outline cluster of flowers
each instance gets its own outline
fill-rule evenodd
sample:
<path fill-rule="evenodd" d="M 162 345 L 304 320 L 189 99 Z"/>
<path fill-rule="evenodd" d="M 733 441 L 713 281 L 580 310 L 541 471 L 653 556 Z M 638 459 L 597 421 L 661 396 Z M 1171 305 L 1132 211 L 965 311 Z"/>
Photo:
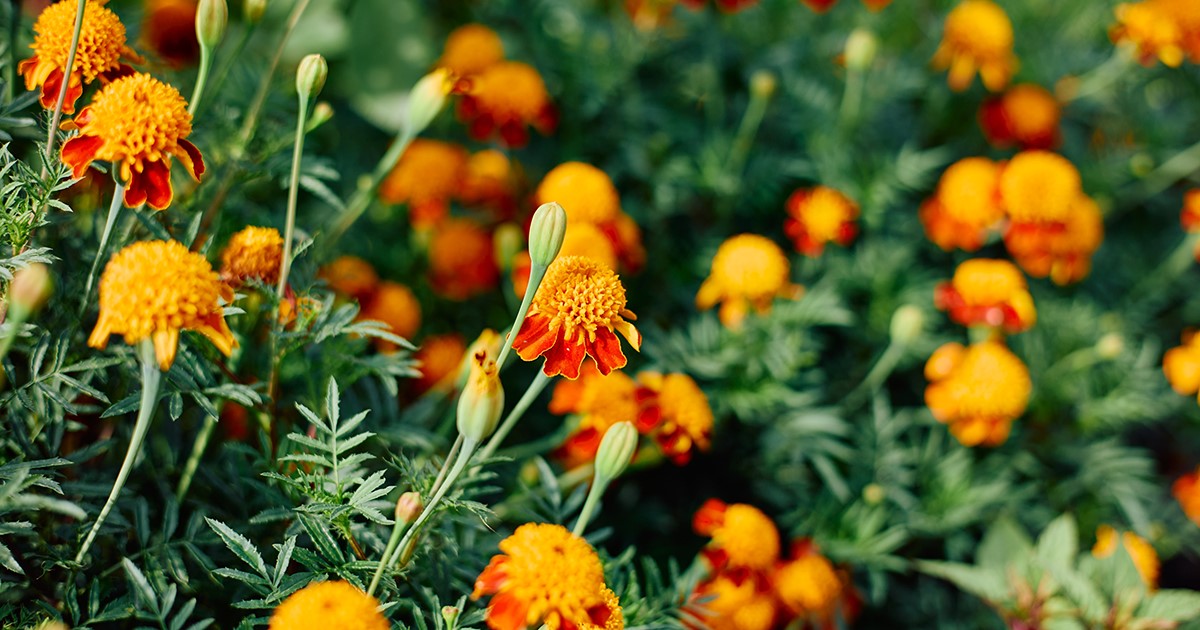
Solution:
<path fill-rule="evenodd" d="M 1200 62 L 1200 5 L 1190 0 L 1144 0 L 1140 2 L 1119 4 L 1116 8 L 1117 24 L 1113 26 L 1110 33 L 1113 40 L 1119 43 L 1127 43 L 1136 50 L 1136 54 L 1141 64 L 1150 65 L 1157 59 L 1171 67 L 1178 67 L 1187 57 L 1194 63 Z"/>

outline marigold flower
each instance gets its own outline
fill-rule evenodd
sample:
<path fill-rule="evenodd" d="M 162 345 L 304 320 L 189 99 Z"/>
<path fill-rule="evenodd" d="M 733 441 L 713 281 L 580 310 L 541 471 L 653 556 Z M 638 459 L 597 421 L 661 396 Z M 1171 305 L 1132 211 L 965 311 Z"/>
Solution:
<path fill-rule="evenodd" d="M 712 261 L 710 275 L 702 284 L 696 296 L 696 306 L 705 311 L 720 302 L 719 317 L 724 325 L 731 328 L 739 328 L 752 306 L 760 314 L 768 313 L 775 297 L 796 298 L 802 293 L 803 288 L 790 282 L 790 263 L 780 247 L 768 238 L 752 234 L 742 234 L 727 239 L 719 248 Z"/>
<path fill-rule="evenodd" d="M 431 285 L 440 296 L 455 300 L 462 300 L 493 288 L 499 280 L 499 273 L 493 253 L 493 241 L 490 235 L 474 222 L 464 219 L 449 219 L 435 230 L 429 245 L 430 275 Z"/>
<path fill-rule="evenodd" d="M 652 30 L 670 23 L 673 9 L 678 4 L 678 0 L 625 0 L 623 4 L 626 12 L 635 26 L 640 30 Z"/>
<path fill-rule="evenodd" d="M 977 70 L 985 87 L 991 91 L 999 91 L 1007 85 L 1015 70 L 1018 61 L 1012 51 L 1013 43 L 1013 30 L 1011 22 L 1003 9 L 990 0 L 963 0 L 946 17 L 943 38 L 933 58 L 934 65 L 939 69 L 949 69 L 948 81 L 952 90 L 961 91 L 968 88 Z"/>
<path fill-rule="evenodd" d="M 939 284 L 935 293 L 935 304 L 939 309 L 947 311 L 952 320 L 964 326 L 984 325 L 994 327 L 1002 327 L 1008 332 L 1013 333 L 1028 330 L 1036 322 L 1036 311 L 1024 277 L 1014 264 L 1004 260 L 982 259 L 971 259 L 959 264 L 951 282 Z"/>
<path fill-rule="evenodd" d="M 62 110 L 66 114 L 74 114 L 76 101 L 82 94 L 84 84 L 89 84 L 97 80 L 106 83 L 134 72 L 130 66 L 121 62 L 122 58 L 135 62 L 142 61 L 126 43 L 126 30 L 116 14 L 104 6 L 104 0 L 89 0 L 85 6 L 82 27 L 75 60 Z M 62 86 L 63 76 L 70 50 L 77 10 L 77 2 L 57 2 L 48 6 L 42 11 L 34 25 L 33 56 L 19 63 L 18 72 L 24 76 L 26 89 L 31 91 L 37 87 L 41 87 L 39 102 L 46 109 L 54 109 Z"/>
<path fill-rule="evenodd" d="M 554 201 L 562 205 L 567 214 L 570 223 L 580 223 L 603 224 L 613 221 L 621 210 L 619 194 L 612 181 L 605 172 L 594 166 L 580 162 L 567 162 L 559 165 L 546 174 L 535 192 L 535 202 L 539 204 Z"/>
<path fill-rule="evenodd" d="M 1182 476 L 1172 485 L 1172 493 L 1186 515 L 1200 527 L 1200 466 L 1196 471 Z"/>
<path fill-rule="evenodd" d="M 421 305 L 409 287 L 397 282 L 382 281 L 363 303 L 357 319 L 378 321 L 384 323 L 392 333 L 406 339 L 411 339 L 420 327 L 421 319 Z M 396 351 L 397 346 L 392 342 L 383 339 L 373 338 L 382 353 Z"/>
<path fill-rule="evenodd" d="M 238 344 L 225 320 L 220 300 L 232 299 L 232 293 L 223 285 L 207 260 L 176 241 L 140 241 L 125 247 L 108 261 L 99 283 L 99 318 L 88 340 L 89 347 L 104 349 L 111 334 L 122 334 L 127 344 L 134 345 L 145 339 L 152 339 L 159 366 L 163 371 L 170 369 L 176 354 L 181 330 L 193 330 L 207 337 L 219 351 L 228 356 Z"/>
<path fill-rule="evenodd" d="M 146 4 L 146 9 L 142 23 L 140 39 L 144 46 L 172 67 L 179 68 L 193 64 L 197 61 L 201 49 L 196 33 L 196 20 L 198 4 L 197 0 L 149 0 Z"/>
<path fill-rule="evenodd" d="M 709 449 L 714 420 L 712 410 L 704 393 L 690 376 L 680 373 L 661 374 L 654 372 L 643 372 L 638 375 L 639 387 L 637 397 L 640 406 L 636 425 L 641 433 L 652 433 L 663 452 L 676 464 L 681 465 L 688 463 L 694 450 L 705 451 Z"/>
<path fill-rule="evenodd" d="M 1136 569 L 1148 589 L 1154 591 L 1157 587 L 1160 565 L 1159 559 L 1155 550 L 1146 540 L 1132 532 L 1126 531 L 1121 534 L 1121 540 L 1125 549 L 1132 559 Z M 1097 530 L 1096 534 L 1097 540 L 1092 550 L 1092 556 L 1101 559 L 1112 556 L 1116 552 L 1117 538 L 1117 533 L 1115 529 L 1107 525 L 1101 525 Z"/>
<path fill-rule="evenodd" d="M 640 349 L 641 335 L 629 320 L 636 320 L 634 314 L 626 308 L 625 290 L 616 274 L 599 262 L 579 256 L 560 256 L 550 265 L 513 342 L 513 347 L 522 359 L 530 362 L 540 356 L 545 356 L 544 373 L 549 376 L 562 375 L 569 379 L 577 378 L 585 355 L 594 359 L 600 372 L 605 374 L 625 366 L 627 362 L 616 333 L 621 333 L 635 350 Z"/>
<path fill-rule="evenodd" d="M 221 275 L 222 280 L 236 287 L 252 279 L 259 281 L 267 285 L 273 285 L 278 282 L 282 262 L 283 238 L 276 229 L 250 226 L 238 232 L 230 239 L 221 255 L 222 264 Z"/>
<path fill-rule="evenodd" d="M 605 585 L 601 590 L 601 597 L 605 606 L 609 609 L 609 614 L 603 625 L 599 625 L 595 624 L 590 621 L 586 621 L 580 625 L 580 630 L 624 630 L 625 626 L 623 612 L 616 594 Z"/>
<path fill-rule="evenodd" d="M 999 147 L 1018 146 L 1024 149 L 1049 149 L 1060 143 L 1059 125 L 1061 114 L 1058 101 L 1048 90 L 1035 84 L 1020 84 L 1011 87 L 1001 95 L 989 99 L 981 106 L 979 120 L 985 136 L 992 145 Z"/>
<path fill-rule="evenodd" d="M 1181 223 L 1185 232 L 1192 233 L 1200 232 L 1200 188 L 1188 190 L 1184 195 L 1183 208 L 1181 214 Z"/>
<path fill-rule="evenodd" d="M 379 283 L 379 277 L 371 264 L 359 257 L 346 255 L 338 258 L 322 268 L 318 274 L 334 292 L 348 297 L 362 299 L 366 297 L 373 292 Z"/>
<path fill-rule="evenodd" d="M 475 23 L 470 23 L 457 28 L 448 35 L 441 58 L 437 62 L 436 67 L 446 68 L 457 76 L 464 77 L 477 74 L 504 60 L 504 47 L 499 35 L 487 26 Z"/>
<path fill-rule="evenodd" d="M 192 129 L 192 119 L 184 99 L 176 89 L 146 74 L 140 73 L 118 79 L 103 87 L 91 103 L 82 109 L 72 122 L 64 123 L 64 127 L 78 128 L 79 134 L 65 142 L 61 149 L 62 162 L 71 168 L 75 178 L 81 177 L 94 160 L 110 161 L 119 168 L 119 180 L 125 184 L 124 203 L 129 208 L 146 203 L 159 211 L 170 205 L 173 194 L 170 178 L 171 156 L 177 157 L 197 182 L 205 169 L 201 153 L 187 138 Z"/>
<path fill-rule="evenodd" d="M 532 67 L 521 62 L 503 61 L 489 67 L 471 78 L 468 92 L 459 100 L 458 113 L 460 118 L 469 125 L 469 132 L 474 139 L 483 140 L 497 133 L 505 145 L 512 147 L 524 146 L 528 141 L 527 125 L 544 134 L 551 133 L 556 125 L 554 110 L 541 75 Z"/>
<path fill-rule="evenodd" d="M 1200 337 L 1191 332 L 1184 334 L 1182 345 L 1171 349 L 1165 353 L 1163 361 L 1163 371 L 1172 388 L 1181 395 L 1196 395 L 1200 388 Z"/>
<path fill-rule="evenodd" d="M 1081 177 L 1073 164 L 1061 156 L 1047 151 L 1033 150 L 1020 152 L 1008 162 L 1001 172 L 999 185 L 1002 204 L 1012 221 L 1019 224 L 1030 223 L 1041 224 L 1065 222 L 1074 204 L 1082 193 Z"/>
<path fill-rule="evenodd" d="M 569 469 L 593 460 L 604 435 L 611 426 L 623 421 L 631 421 L 639 415 L 636 395 L 637 385 L 634 380 L 621 371 L 614 371 L 606 375 L 599 372 L 594 363 L 589 361 L 581 369 L 580 377 L 574 381 L 561 380 L 556 385 L 548 408 L 553 414 L 578 414 L 579 425 L 563 444 L 559 452 Z"/>
<path fill-rule="evenodd" d="M 1003 218 L 1005 212 L 1000 204 L 999 185 L 1000 166 L 987 158 L 973 157 L 960 160 L 946 169 L 939 182 L 935 198 L 925 202 L 920 209 L 920 218 L 928 238 L 944 250 L 949 251 L 955 248 L 971 251 L 979 249 L 987 237 L 988 232 L 997 226 Z"/>
<path fill-rule="evenodd" d="M 1010 253 L 1027 273 L 1035 277 L 1050 277 L 1053 282 L 1060 285 L 1070 284 L 1083 279 L 1090 273 L 1092 256 L 1102 243 L 1104 234 L 1103 219 L 1098 205 L 1088 195 L 1080 194 L 1071 206 L 1071 210 L 1064 223 L 1043 228 L 1035 224 L 1011 224 L 1005 235 L 1005 242 Z"/>
<path fill-rule="evenodd" d="M 965 446 L 996 446 L 1007 440 L 1012 421 L 1024 413 L 1032 390 L 1032 384 L 1027 367 L 1000 342 L 986 341 L 965 347 L 957 343 L 945 344 L 932 354 L 925 367 L 925 376 L 930 383 L 925 392 L 926 403 L 937 420 L 949 425 L 951 433 Z"/>
<path fill-rule="evenodd" d="M 486 616 L 487 625 L 494 630 L 518 630 L 543 623 L 551 630 L 577 630 L 584 625 L 605 627 L 613 613 L 613 600 L 604 593 L 604 575 L 600 559 L 588 543 L 559 525 L 527 523 L 517 528 L 513 534 L 499 543 L 501 554 L 494 556 L 475 582 L 472 598 L 493 594 Z"/>
<path fill-rule="evenodd" d="M 696 596 L 712 598 L 701 605 L 702 610 L 699 616 L 705 627 L 714 630 L 769 630 L 776 626 L 779 608 L 776 598 L 764 580 L 733 575 L 718 574 L 713 578 L 699 585 L 696 590 Z"/>
<path fill-rule="evenodd" d="M 1135 46 L 1138 59 L 1142 64 L 1150 66 L 1158 59 L 1171 68 L 1181 66 L 1187 52 L 1188 24 L 1180 10 L 1185 2 L 1174 2 L 1170 0 L 1148 0 L 1141 2 L 1120 4 L 1114 9 L 1117 22 L 1110 30 L 1110 37 L 1116 43 L 1127 42 Z M 1200 56 L 1200 51 L 1191 50 L 1193 58 Z M 1200 26 L 1194 23 L 1190 26 Z"/>
<path fill-rule="evenodd" d="M 467 347 L 463 338 L 456 334 L 446 334 L 429 337 L 425 340 L 413 357 L 418 361 L 421 374 L 415 381 L 416 391 L 423 392 L 434 390 L 452 390 L 459 375 L 460 368 L 467 351 Z"/>
<path fill-rule="evenodd" d="M 269 630 L 388 630 L 392 625 L 378 610 L 379 602 L 348 582 L 340 581 L 324 581 L 310 584 L 287 598 L 274 610 L 269 625 Z"/>
<path fill-rule="evenodd" d="M 775 569 L 773 581 L 780 600 L 793 614 L 805 618 L 832 622 L 845 589 L 844 581 L 831 562 L 820 553 L 812 542 L 808 539 L 795 542 L 793 546 L 792 559 Z"/>
<path fill-rule="evenodd" d="M 786 207 L 789 217 L 785 223 L 785 232 L 793 241 L 797 251 L 809 257 L 820 257 L 826 243 L 833 242 L 843 246 L 848 245 L 855 237 L 858 230 L 856 220 L 859 215 L 858 204 L 837 190 L 822 185 L 811 189 L 796 190 L 787 200 Z"/>
<path fill-rule="evenodd" d="M 709 499 L 696 513 L 693 520 L 693 529 L 699 534 L 713 538 L 703 553 L 717 572 L 732 569 L 765 570 L 773 566 L 780 554 L 780 540 L 778 531 L 770 518 L 757 508 L 746 504 L 727 504 L 717 499 Z"/>
<path fill-rule="evenodd" d="M 412 141 L 394 167 L 380 184 L 378 193 L 381 200 L 390 204 L 408 204 L 411 222 L 414 227 L 427 228 L 440 223 L 448 214 L 450 201 L 457 191 L 466 174 L 468 155 L 466 150 L 455 144 L 433 140 L 418 138 Z"/>
<path fill-rule="evenodd" d="M 498 218 L 510 218 L 516 211 L 518 191 L 521 185 L 521 175 L 517 165 L 502 152 L 489 149 L 472 154 L 468 160 L 464 177 L 457 193 L 458 197 L 465 205 L 486 207 L 492 210 Z"/>

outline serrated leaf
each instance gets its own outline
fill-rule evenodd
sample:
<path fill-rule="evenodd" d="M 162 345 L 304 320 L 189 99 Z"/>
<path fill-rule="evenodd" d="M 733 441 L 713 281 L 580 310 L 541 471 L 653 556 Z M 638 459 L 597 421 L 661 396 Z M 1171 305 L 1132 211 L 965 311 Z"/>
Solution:
<path fill-rule="evenodd" d="M 230 550 L 265 579 L 269 581 L 270 577 L 261 555 L 255 546 L 246 538 L 223 523 L 214 519 L 205 517 L 205 521 L 218 535 Z"/>
<path fill-rule="evenodd" d="M 296 546 L 296 536 L 290 536 L 281 547 L 278 554 L 274 572 L 274 577 L 272 583 L 275 588 L 278 589 L 280 582 L 286 574 L 291 558 Z"/>

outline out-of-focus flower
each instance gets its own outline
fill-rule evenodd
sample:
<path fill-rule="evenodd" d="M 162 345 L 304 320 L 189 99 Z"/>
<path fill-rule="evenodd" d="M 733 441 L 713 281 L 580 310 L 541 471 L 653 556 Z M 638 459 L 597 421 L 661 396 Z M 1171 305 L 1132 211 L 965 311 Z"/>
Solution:
<path fill-rule="evenodd" d="M 528 126 L 544 134 L 551 133 L 557 124 L 556 115 L 541 75 L 532 66 L 514 61 L 503 61 L 489 67 L 470 79 L 470 86 L 459 101 L 458 110 L 459 117 L 468 124 L 471 136 L 481 141 L 496 134 L 504 144 L 510 147 L 524 146 L 528 141 Z"/>
<path fill-rule="evenodd" d="M 121 60 L 142 61 L 126 44 L 126 30 L 116 14 L 104 6 L 103 0 L 89 0 L 85 6 L 79 43 L 63 106 L 63 113 L 72 114 L 85 85 L 98 80 L 105 83 L 133 73 L 133 69 Z M 33 56 L 19 63 L 18 71 L 24 78 L 27 91 L 41 87 L 39 102 L 46 109 L 54 109 L 60 92 L 72 41 L 77 8 L 77 2 L 57 2 L 43 9 L 34 25 Z"/>
<path fill-rule="evenodd" d="M 640 349 L 641 335 L 630 321 L 637 318 L 626 306 L 625 290 L 616 274 L 600 262 L 577 256 L 559 256 L 550 266 L 513 343 L 513 347 L 521 358 L 529 362 L 544 355 L 543 372 L 549 376 L 562 375 L 569 379 L 577 378 L 585 355 L 594 359 L 600 372 L 605 374 L 625 366 L 627 361 L 616 333 L 621 333 L 635 350 Z"/>
<path fill-rule="evenodd" d="M 1024 231 L 1011 227 L 1005 240 L 1010 253 L 1027 273 L 1035 277 L 1050 277 L 1053 282 L 1059 285 L 1065 285 L 1080 281 L 1090 273 L 1092 256 L 1102 243 L 1104 235 L 1103 219 L 1097 203 L 1085 194 L 1081 194 L 1076 198 L 1064 223 L 1056 229 L 1052 228 L 1043 232 L 1027 227 Z"/>
<path fill-rule="evenodd" d="M 586 621 L 580 625 L 580 630 L 624 630 L 625 626 L 623 611 L 620 605 L 618 596 L 606 586 L 601 589 L 601 597 L 605 606 L 609 612 L 608 617 L 602 625 L 592 623 L 591 620 Z"/>
<path fill-rule="evenodd" d="M 943 38 L 933 58 L 934 66 L 940 69 L 949 69 L 948 83 L 955 92 L 965 90 L 978 72 L 985 87 L 992 92 L 1001 90 L 1007 85 L 1015 71 L 1017 60 L 1013 52 L 1013 32 L 1012 23 L 1002 8 L 990 0 L 964 0 L 948 14 L 945 22 Z"/>
<path fill-rule="evenodd" d="M 1160 565 L 1158 556 L 1154 548 L 1144 539 L 1132 532 L 1127 531 L 1120 534 L 1121 541 L 1126 551 L 1132 559 L 1135 567 L 1147 588 L 1153 592 L 1157 587 Z M 1102 525 L 1097 529 L 1096 536 L 1097 540 L 1092 550 L 1092 556 L 1101 559 L 1109 557 L 1115 553 L 1117 546 L 1117 531 L 1109 525 Z"/>
<path fill-rule="evenodd" d="M 353 628 L 357 630 L 387 630 L 392 626 L 378 610 L 379 602 L 348 582 L 340 581 L 315 582 L 291 595 L 276 608 L 269 622 L 269 630 L 329 630 Z"/>
<path fill-rule="evenodd" d="M 797 190 L 787 199 L 786 208 L 789 216 L 784 225 L 786 234 L 793 240 L 796 250 L 809 257 L 820 257 L 826 243 L 833 242 L 843 246 L 847 245 L 856 237 L 858 229 L 856 221 L 859 215 L 858 205 L 840 191 L 824 186 L 818 186 L 814 188 Z"/>
<path fill-rule="evenodd" d="M 1200 60 L 1200 6 L 1189 0 L 1145 0 L 1141 2 L 1119 4 L 1115 9 L 1117 22 L 1110 30 L 1110 37 L 1116 43 L 1129 43 L 1135 47 L 1138 60 L 1145 65 L 1152 65 L 1156 59 L 1171 67 L 1179 67 L 1187 56 L 1194 62 Z"/>
<path fill-rule="evenodd" d="M 991 230 L 996 229 L 1005 214 L 1000 203 L 999 184 L 1000 166 L 987 158 L 973 157 L 960 160 L 948 168 L 940 179 L 935 197 L 923 204 L 920 210 L 920 218 L 928 238 L 944 250 L 958 248 L 968 251 L 974 251 L 980 248 Z"/>
<path fill-rule="evenodd" d="M 470 23 L 457 28 L 448 35 L 444 47 L 443 54 L 435 66 L 446 68 L 459 77 L 466 77 L 477 74 L 503 61 L 504 57 L 503 43 L 495 31 L 482 24 Z"/>
<path fill-rule="evenodd" d="M 693 520 L 693 528 L 698 534 L 713 538 L 703 552 L 715 572 L 741 569 L 753 571 L 766 570 L 774 566 L 779 557 L 781 547 L 778 530 L 770 518 L 756 507 L 741 503 L 728 504 L 717 499 L 709 499 L 696 513 Z"/>
<path fill-rule="evenodd" d="M 1186 515 L 1200 527 L 1200 466 L 1196 471 L 1184 475 L 1175 481 L 1172 487 L 1172 493 Z"/>
<path fill-rule="evenodd" d="M 579 378 L 574 381 L 562 380 L 557 383 L 549 407 L 551 412 L 557 414 L 575 414 L 579 416 L 579 425 L 563 444 L 559 452 L 569 469 L 593 460 L 604 435 L 611 426 L 623 421 L 633 421 L 638 413 L 636 394 L 637 386 L 634 380 L 621 371 L 614 371 L 606 375 L 600 373 L 593 362 L 588 361 L 583 367 Z"/>
<path fill-rule="evenodd" d="M 363 300 L 373 292 L 379 283 L 379 278 L 373 267 L 365 260 L 355 256 L 345 255 L 336 259 L 321 269 L 319 275 L 335 293 L 348 297 Z"/>
<path fill-rule="evenodd" d="M 458 191 L 458 196 L 462 203 L 469 206 L 485 207 L 491 210 L 498 219 L 509 219 L 516 211 L 518 192 L 521 186 L 521 174 L 516 164 L 500 151 L 489 149 L 472 154 L 468 160 L 465 174 Z"/>
<path fill-rule="evenodd" d="M 769 630 L 775 627 L 780 610 L 776 597 L 765 580 L 752 576 L 748 578 L 736 575 L 717 574 L 712 578 L 700 584 L 695 591 L 697 597 L 712 598 L 699 606 L 703 609 L 696 616 L 710 630 Z"/>
<path fill-rule="evenodd" d="M 275 285 L 279 280 L 283 251 L 283 238 L 275 228 L 249 226 L 235 234 L 229 241 L 221 254 L 222 266 L 220 274 L 222 280 L 236 288 L 249 280 L 256 280 L 269 286 Z"/>
<path fill-rule="evenodd" d="M 1036 322 L 1036 311 L 1024 277 L 1014 264 L 1004 260 L 986 259 L 971 259 L 960 264 L 950 282 L 940 284 L 935 291 L 935 305 L 948 313 L 952 320 L 964 326 L 984 325 L 998 328 L 1002 327 L 1008 332 L 1013 333 L 1028 330 Z"/>
<path fill-rule="evenodd" d="M 678 4 L 678 0 L 624 0 L 624 7 L 634 25 L 641 30 L 652 30 L 668 24 L 671 20 L 671 15 L 674 7 Z"/>
<path fill-rule="evenodd" d="M 925 376 L 930 382 L 925 393 L 925 400 L 936 420 L 949 425 L 950 432 L 965 446 L 996 446 L 1007 440 L 1013 421 L 1024 413 L 1032 390 L 1032 383 L 1026 365 L 1001 343 L 994 341 L 986 341 L 965 347 L 958 343 L 945 344 L 932 354 L 925 367 Z"/>
<path fill-rule="evenodd" d="M 493 253 L 493 240 L 485 230 L 470 220 L 462 219 L 448 219 L 435 229 L 429 245 L 430 277 L 432 287 L 440 295 L 449 299 L 462 300 L 495 287 L 499 279 L 499 273 Z"/>
<path fill-rule="evenodd" d="M 1026 83 L 1012 86 L 1002 94 L 988 99 L 981 107 L 979 117 L 984 134 L 990 143 L 1001 148 L 1015 145 L 1023 149 L 1051 149 L 1060 143 L 1059 123 L 1061 115 L 1059 103 L 1052 93 L 1040 86 Z"/>
<path fill-rule="evenodd" d="M 559 525 L 527 523 L 517 528 L 512 535 L 499 543 L 501 554 L 494 556 L 475 582 L 472 597 L 476 599 L 483 595 L 493 594 L 485 618 L 491 630 L 519 630 L 544 624 L 551 630 L 577 630 L 585 625 L 604 628 L 614 613 L 613 598 L 606 596 L 603 570 L 599 557 L 587 542 Z"/>
<path fill-rule="evenodd" d="M 727 239 L 719 248 L 713 259 L 709 276 L 702 284 L 696 296 L 697 307 L 705 311 L 720 302 L 719 317 L 724 325 L 731 328 L 739 328 L 752 307 L 760 314 L 768 313 L 775 298 L 780 297 L 793 299 L 802 294 L 803 288 L 790 282 L 790 263 L 780 247 L 768 238 L 752 234 L 742 234 Z"/>
<path fill-rule="evenodd" d="M 618 269 L 618 259 L 616 251 L 608 235 L 594 224 L 581 222 L 568 222 L 559 256 L 583 256 L 600 262 L 614 271 Z"/>
<path fill-rule="evenodd" d="M 1181 223 L 1185 231 L 1189 233 L 1195 233 L 1200 232 L 1200 188 L 1188 190 L 1184 195 L 1183 206 L 1181 213 Z M 1200 261 L 1200 250 L 1197 257 Z"/>
<path fill-rule="evenodd" d="M 466 150 L 455 144 L 417 137 L 406 149 L 391 171 L 380 184 L 379 196 L 382 201 L 392 204 L 407 203 L 409 210 L 409 218 L 413 226 L 419 228 L 433 227 L 445 219 L 449 211 L 449 204 L 466 175 L 468 155 Z"/>
<path fill-rule="evenodd" d="M 467 348 L 462 336 L 455 334 L 445 334 L 429 337 L 423 342 L 414 357 L 420 364 L 419 369 L 421 374 L 415 381 L 416 391 L 423 392 L 434 390 L 449 390 L 454 388 Z"/>
<path fill-rule="evenodd" d="M 1020 152 L 1005 165 L 1000 175 L 999 185 L 1002 204 L 1014 224 L 1048 224 L 1065 222 L 1074 204 L 1082 192 L 1081 178 L 1075 166 L 1064 157 L 1047 151 L 1034 150 Z"/>
<path fill-rule="evenodd" d="M 386 324 L 390 332 L 406 339 L 411 339 L 420 327 L 421 319 L 421 309 L 419 301 L 408 287 L 400 283 L 389 281 L 381 281 L 363 303 L 357 319 L 378 321 Z M 396 346 L 393 342 L 376 338 L 372 338 L 381 352 L 391 352 L 396 350 Z"/>
<path fill-rule="evenodd" d="M 773 580 L 778 597 L 791 614 L 806 622 L 811 622 L 821 628 L 835 628 L 839 612 L 844 619 L 853 607 L 845 604 L 853 603 L 852 588 L 829 560 L 822 555 L 811 540 L 803 539 L 793 543 L 791 558 L 776 569 Z"/>
<path fill-rule="evenodd" d="M 73 121 L 64 122 L 64 128 L 79 129 L 79 134 L 66 141 L 61 148 L 61 160 L 71 168 L 75 178 L 81 177 L 94 160 L 112 161 L 125 187 L 124 204 L 130 208 L 146 203 L 159 210 L 169 207 L 173 194 L 170 179 L 170 157 L 177 157 L 197 182 L 204 171 L 204 162 L 198 149 L 186 139 L 192 130 L 192 118 L 185 101 L 176 89 L 146 74 L 139 73 L 114 80 L 102 88 L 90 105 L 82 109 Z"/>
<path fill-rule="evenodd" d="M 621 209 L 619 195 L 612 181 L 606 173 L 592 165 L 581 162 L 567 162 L 557 166 L 547 173 L 535 191 L 535 202 L 539 204 L 553 201 L 562 205 L 567 214 L 570 223 L 606 224 L 614 220 Z"/>
<path fill-rule="evenodd" d="M 108 262 L 99 282 L 99 318 L 88 340 L 90 347 L 103 349 L 113 333 L 123 335 L 127 344 L 134 345 L 147 338 L 153 342 L 159 367 L 163 372 L 170 368 L 176 355 L 181 330 L 193 330 L 207 337 L 219 351 L 228 356 L 238 344 L 225 320 L 220 300 L 230 300 L 232 295 L 205 258 L 175 241 L 140 241 L 125 247 Z"/>
<path fill-rule="evenodd" d="M 181 68 L 195 63 L 199 57 L 200 47 L 196 34 L 196 21 L 198 2 L 194 0 L 148 0 L 145 4 L 145 13 L 143 18 L 140 39 L 143 45 L 163 61 L 175 68 Z"/>
<path fill-rule="evenodd" d="M 49 268 L 46 264 L 37 262 L 16 271 L 9 284 L 7 293 L 5 297 L 9 309 L 7 313 L 10 317 L 19 313 L 22 319 L 42 308 L 49 299 L 53 293 L 54 285 Z"/>
<path fill-rule="evenodd" d="M 816 13 L 824 13 L 834 6 L 838 0 L 802 0 L 802 2 Z M 879 11 L 887 7 L 893 0 L 863 0 L 863 4 L 872 11 Z"/>
<path fill-rule="evenodd" d="M 1172 388 L 1181 395 L 1196 395 L 1200 388 L 1200 337 L 1190 330 L 1183 335 L 1183 345 L 1170 349 L 1165 353 L 1163 361 L 1163 371 Z"/>
<path fill-rule="evenodd" d="M 653 372 L 643 372 L 638 375 L 639 387 L 637 393 L 639 408 L 636 425 L 641 432 L 652 434 L 665 455 L 678 465 L 686 464 L 694 451 L 705 451 L 709 450 L 714 418 L 707 397 L 691 377 L 681 373 L 664 374 Z"/>

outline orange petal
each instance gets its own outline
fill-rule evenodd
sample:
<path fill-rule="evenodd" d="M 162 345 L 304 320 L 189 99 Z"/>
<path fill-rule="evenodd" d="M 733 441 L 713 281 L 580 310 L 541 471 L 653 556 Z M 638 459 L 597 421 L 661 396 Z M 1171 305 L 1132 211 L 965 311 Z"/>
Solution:
<path fill-rule="evenodd" d="M 550 318 L 540 315 L 529 315 L 522 323 L 521 327 L 513 342 L 513 347 L 523 360 L 531 361 L 549 350 L 553 345 L 557 337 L 557 330 L 552 330 L 550 326 L 551 322 Z"/>
<path fill-rule="evenodd" d="M 170 176 L 169 164 L 164 160 L 146 162 L 142 174 L 135 174 L 133 179 L 142 178 L 146 193 L 146 203 L 151 207 L 158 210 L 166 209 L 171 203 L 173 194 Z"/>
<path fill-rule="evenodd" d="M 565 340 L 563 331 L 560 330 L 557 338 L 552 346 L 544 354 L 546 360 L 543 369 L 544 374 L 551 376 L 561 375 L 568 379 L 575 379 L 579 377 L 581 364 L 586 354 L 585 342 L 569 342 Z M 608 374 L 612 369 L 606 369 L 598 360 L 597 364 L 601 373 Z"/>
<path fill-rule="evenodd" d="M 596 332 L 596 340 L 588 343 L 587 352 L 594 358 L 600 372 L 605 375 L 616 369 L 623 368 L 627 363 L 627 359 L 623 353 L 619 338 L 610 330 L 606 328 L 599 328 Z"/>
<path fill-rule="evenodd" d="M 164 372 L 168 371 L 173 363 L 178 349 L 179 334 L 179 330 L 175 328 L 169 328 L 153 332 L 152 338 L 156 355 L 160 369 Z"/>
<path fill-rule="evenodd" d="M 199 181 L 200 177 L 205 173 L 205 166 L 202 155 L 196 146 L 187 140 L 180 140 L 179 145 L 182 150 L 173 152 L 178 158 L 195 180 Z"/>
<path fill-rule="evenodd" d="M 488 626 L 493 630 L 522 630 L 527 627 L 526 620 L 529 607 L 528 603 L 509 593 L 501 593 L 493 598 L 488 608 L 486 619 Z"/>
<path fill-rule="evenodd" d="M 723 525 L 727 504 L 721 500 L 713 498 L 706 501 L 696 513 L 693 519 L 693 528 L 696 533 L 703 536 L 711 536 L 717 528 Z"/>
<path fill-rule="evenodd" d="M 94 136 L 77 136 L 66 141 L 61 148 L 60 154 L 62 162 L 72 168 L 72 176 L 77 179 L 83 177 L 87 169 L 95 159 L 98 151 L 104 144 L 104 140 Z"/>
<path fill-rule="evenodd" d="M 489 563 L 476 579 L 471 597 L 477 600 L 481 595 L 496 593 L 504 584 L 507 579 L 505 568 L 508 558 L 504 555 L 494 555 Z"/>

